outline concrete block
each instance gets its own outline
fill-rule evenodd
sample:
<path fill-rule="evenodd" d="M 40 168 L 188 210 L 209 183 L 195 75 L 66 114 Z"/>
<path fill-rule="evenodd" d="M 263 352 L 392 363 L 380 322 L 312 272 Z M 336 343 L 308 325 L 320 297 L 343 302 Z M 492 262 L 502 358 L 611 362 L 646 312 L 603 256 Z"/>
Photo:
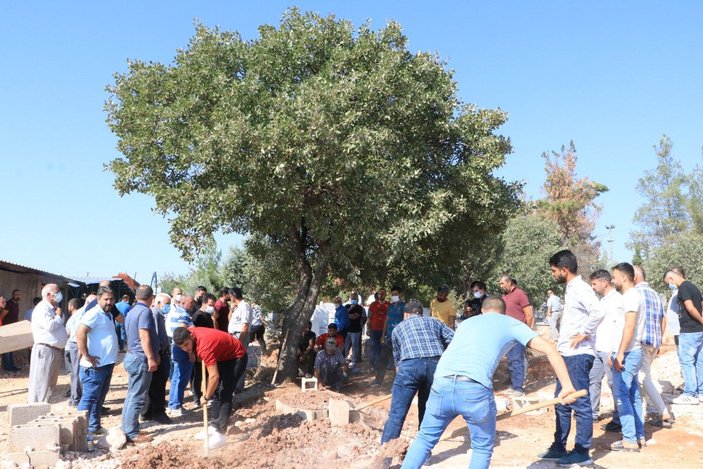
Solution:
<path fill-rule="evenodd" d="M 12 426 L 25 424 L 39 417 L 50 413 L 51 409 L 51 405 L 47 403 L 36 403 L 34 404 L 10 404 L 8 407 L 9 425 Z"/>
<path fill-rule="evenodd" d="M 54 449 L 60 447 L 60 426 L 57 424 L 34 425 L 30 424 L 14 426 L 10 428 L 8 440 L 8 450 L 12 452 L 21 452 L 30 447 L 36 450 Z"/>
<path fill-rule="evenodd" d="M 329 418 L 331 422 L 332 426 L 342 426 L 350 424 L 350 415 L 351 409 L 349 403 L 343 400 L 339 399 L 330 399 L 329 404 Z"/>
<path fill-rule="evenodd" d="M 301 391 L 304 392 L 309 391 L 313 391 L 311 390 L 317 391 L 318 387 L 318 381 L 315 377 L 309 378 L 305 378 L 304 376 L 301 380 Z"/>
<path fill-rule="evenodd" d="M 22 452 L 10 452 L 5 454 L 4 457 L 7 461 L 11 461 L 20 466 L 28 464 L 32 467 L 43 467 L 41 466 L 52 467 L 60 460 L 60 454 L 58 450 L 53 451 L 47 450 L 33 451 L 28 453 Z"/>
<path fill-rule="evenodd" d="M 88 427 L 85 412 L 72 412 L 67 414 L 57 415 L 49 414 L 38 418 L 28 424 L 41 426 L 50 425 L 58 425 L 60 429 L 60 445 L 63 451 L 70 450 L 83 452 L 87 451 L 87 435 Z"/>

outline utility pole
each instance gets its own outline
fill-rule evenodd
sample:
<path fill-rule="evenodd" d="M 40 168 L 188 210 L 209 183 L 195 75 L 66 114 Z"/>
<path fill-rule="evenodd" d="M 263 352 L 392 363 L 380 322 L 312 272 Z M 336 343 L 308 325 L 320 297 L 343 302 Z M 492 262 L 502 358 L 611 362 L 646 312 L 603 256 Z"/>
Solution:
<path fill-rule="evenodd" d="M 605 227 L 608 231 L 609 235 L 608 244 L 609 242 L 610 260 L 613 265 L 614 264 L 613 245 L 614 240 L 613 237 L 613 231 L 615 227 L 615 226 L 611 224 L 612 225 L 606 225 Z"/>

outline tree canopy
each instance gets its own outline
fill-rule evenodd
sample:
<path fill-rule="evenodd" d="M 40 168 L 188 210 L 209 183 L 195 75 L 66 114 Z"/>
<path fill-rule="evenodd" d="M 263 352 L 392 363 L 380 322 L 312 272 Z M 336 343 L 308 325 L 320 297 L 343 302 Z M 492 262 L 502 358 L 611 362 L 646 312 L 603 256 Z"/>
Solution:
<path fill-rule="evenodd" d="M 171 65 L 132 60 L 126 73 L 116 75 L 106 107 L 109 125 L 118 138 L 118 148 L 123 156 L 109 163 L 119 194 L 144 193 L 154 198 L 156 209 L 170 220 L 172 241 L 186 259 L 192 259 L 215 231 L 249 234 L 282 262 L 291 263 L 297 275 L 297 294 L 289 307 L 284 332 L 285 375 L 294 373 L 295 340 L 314 308 L 321 283 L 329 274 L 346 279 L 385 280 L 390 275 L 442 277 L 458 268 L 475 241 L 498 231 L 517 203 L 517 187 L 493 175 L 511 149 L 508 139 L 494 133 L 507 119 L 504 111 L 479 109 L 458 100 L 456 83 L 439 56 L 422 52 L 410 53 L 399 24 L 392 22 L 375 32 L 367 23 L 355 30 L 350 22 L 289 9 L 278 26 L 261 25 L 257 39 L 245 40 L 240 34 L 198 25 L 187 47 L 178 51 Z"/>

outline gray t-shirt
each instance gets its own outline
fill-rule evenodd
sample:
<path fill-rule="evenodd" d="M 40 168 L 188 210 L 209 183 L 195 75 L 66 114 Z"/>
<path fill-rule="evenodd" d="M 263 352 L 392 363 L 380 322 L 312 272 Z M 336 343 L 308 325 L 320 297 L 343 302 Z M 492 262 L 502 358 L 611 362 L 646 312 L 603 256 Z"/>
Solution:
<path fill-rule="evenodd" d="M 158 356 L 159 346 L 159 339 L 154 320 L 151 310 L 144 303 L 138 303 L 130 311 L 125 320 L 125 329 L 127 337 L 127 343 L 129 352 L 147 362 L 147 357 L 143 350 L 141 340 L 139 333 L 139 329 L 148 329 L 151 342 L 151 346 L 154 356 Z"/>

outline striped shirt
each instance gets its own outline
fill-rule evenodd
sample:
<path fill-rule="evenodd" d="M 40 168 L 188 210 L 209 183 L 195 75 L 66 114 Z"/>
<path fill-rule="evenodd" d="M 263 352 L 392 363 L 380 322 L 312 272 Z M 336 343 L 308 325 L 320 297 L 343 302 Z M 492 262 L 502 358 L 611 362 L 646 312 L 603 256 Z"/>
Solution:
<path fill-rule="evenodd" d="M 168 337 L 171 338 L 173 337 L 173 333 L 177 327 L 182 327 L 180 323 L 186 324 L 186 327 L 194 326 L 190 316 L 182 307 L 178 306 L 172 306 L 166 318 L 166 332 Z"/>
<path fill-rule="evenodd" d="M 397 367 L 404 360 L 419 358 L 440 357 L 453 338 L 454 332 L 440 321 L 432 317 L 412 316 L 394 328 L 392 335 L 393 358 Z"/>
<path fill-rule="evenodd" d="M 640 282 L 635 287 L 640 294 L 644 308 L 644 326 L 641 338 L 641 344 L 648 345 L 658 348 L 662 342 L 662 320 L 665 314 L 664 307 L 661 298 L 658 293 L 649 286 L 647 282 Z"/>

